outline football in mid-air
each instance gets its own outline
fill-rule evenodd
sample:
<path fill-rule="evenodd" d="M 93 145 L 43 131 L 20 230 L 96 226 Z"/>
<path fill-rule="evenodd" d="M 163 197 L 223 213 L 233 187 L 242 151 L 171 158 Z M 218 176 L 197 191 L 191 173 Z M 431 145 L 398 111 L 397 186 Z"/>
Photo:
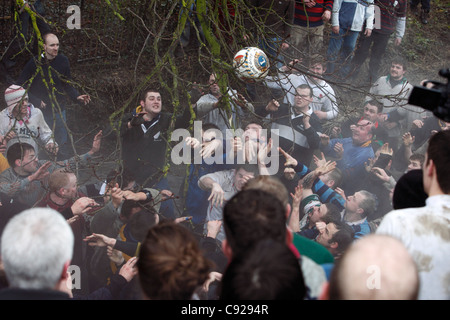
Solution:
<path fill-rule="evenodd" d="M 264 51 L 258 48 L 254 47 L 246 47 L 235 54 L 233 61 L 233 66 L 239 78 L 245 81 L 259 81 L 263 79 L 268 73 L 270 65 L 268 58 Z"/>

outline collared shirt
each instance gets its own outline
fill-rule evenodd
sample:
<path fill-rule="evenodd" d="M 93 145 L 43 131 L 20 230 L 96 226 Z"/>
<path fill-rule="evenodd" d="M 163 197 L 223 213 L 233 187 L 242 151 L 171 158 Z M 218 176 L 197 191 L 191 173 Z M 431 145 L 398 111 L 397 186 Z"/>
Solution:
<path fill-rule="evenodd" d="M 449 278 L 450 272 L 450 195 L 437 195 L 427 198 L 425 207 L 394 210 L 385 215 L 380 225 L 377 229 L 376 233 L 390 235 L 400 240 L 405 246 L 410 253 L 417 265 L 420 279 L 419 300 L 450 300 Z"/>

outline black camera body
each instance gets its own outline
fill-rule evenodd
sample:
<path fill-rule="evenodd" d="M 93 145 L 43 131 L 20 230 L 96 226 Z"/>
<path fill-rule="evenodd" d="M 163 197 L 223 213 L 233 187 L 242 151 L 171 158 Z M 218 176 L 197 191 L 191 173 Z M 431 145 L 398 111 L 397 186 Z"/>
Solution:
<path fill-rule="evenodd" d="M 409 95 L 408 103 L 414 105 L 419 106 L 427 110 L 432 111 L 435 116 L 440 119 L 446 122 L 450 122 L 450 102 L 449 98 L 450 92 L 450 69 L 442 69 L 438 72 L 440 76 L 447 78 L 447 84 L 442 83 L 434 81 L 425 81 L 423 86 L 414 86 L 410 96 Z M 434 85 L 430 88 L 426 88 L 427 84 L 430 84 Z"/>

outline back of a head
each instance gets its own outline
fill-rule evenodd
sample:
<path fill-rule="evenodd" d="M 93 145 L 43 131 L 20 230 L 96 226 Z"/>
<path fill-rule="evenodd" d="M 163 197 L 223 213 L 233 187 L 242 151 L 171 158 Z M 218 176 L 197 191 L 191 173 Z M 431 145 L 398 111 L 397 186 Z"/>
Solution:
<path fill-rule="evenodd" d="M 199 248 L 196 240 L 190 231 L 184 227 L 170 221 L 162 221 L 149 230 L 145 239 L 141 246 L 138 262 L 137 263 L 141 288 L 146 298 L 153 300 L 190 300 L 196 289 L 207 280 L 212 263 L 205 258 Z"/>
<path fill-rule="evenodd" d="M 418 272 L 415 263 L 407 250 L 400 241 L 387 235 L 372 234 L 364 237 L 354 242 L 346 252 L 336 264 L 330 276 L 329 289 L 329 300 L 413 300 L 417 299 L 419 284 Z"/>
<path fill-rule="evenodd" d="M 423 207 L 425 206 L 428 195 L 425 193 L 423 185 L 423 175 L 422 170 L 411 170 L 406 173 L 400 177 L 396 184 L 394 189 L 392 203 L 395 210 L 399 209 L 419 207 Z"/>
<path fill-rule="evenodd" d="M 234 257 L 228 266 L 221 280 L 221 287 L 220 300 L 303 300 L 306 294 L 306 290 L 303 275 L 298 261 L 290 249 L 284 244 L 267 239 L 257 243 L 255 246 L 245 251 Z"/>
<path fill-rule="evenodd" d="M 260 175 L 251 179 L 244 185 L 243 190 L 258 189 L 270 193 L 276 197 L 286 206 L 289 202 L 289 194 L 287 189 L 285 186 L 278 178 L 266 175 Z"/>
<path fill-rule="evenodd" d="M 336 250 L 335 255 L 338 256 L 342 254 L 350 247 L 354 240 L 354 232 L 352 227 L 346 223 L 340 221 L 332 220 L 331 223 L 334 223 L 335 227 L 336 227 L 337 231 L 333 236 L 330 242 L 337 242 L 338 246 Z"/>
<path fill-rule="evenodd" d="M 141 210 L 132 215 L 127 224 L 129 228 L 130 233 L 128 234 L 133 238 L 129 240 L 137 242 L 142 242 L 145 238 L 149 229 L 158 223 L 157 217 L 158 213 L 151 207 L 149 208 L 141 208 Z"/>
<path fill-rule="evenodd" d="M 54 210 L 49 208 L 33 208 L 26 210 L 12 218 L 8 223 L 2 235 L 1 242 L 1 255 L 8 281 L 11 287 L 27 289 L 53 289 L 61 277 L 63 270 L 65 264 L 71 260 L 73 252 L 74 237 L 71 228 L 61 214 Z"/>
<path fill-rule="evenodd" d="M 450 195 L 450 148 L 448 147 L 450 144 L 450 130 L 443 130 L 445 131 L 440 131 L 433 135 L 429 140 L 427 152 L 427 165 L 432 159 L 436 169 L 436 174 L 438 183 L 443 192 Z"/>
<path fill-rule="evenodd" d="M 255 189 L 244 190 L 239 192 L 228 201 L 224 207 L 223 214 L 223 224 L 227 241 L 233 253 L 233 255 L 252 246 L 257 242 L 263 239 L 271 239 L 280 243 L 286 243 L 286 220 L 285 207 L 278 198 L 264 191 Z"/>

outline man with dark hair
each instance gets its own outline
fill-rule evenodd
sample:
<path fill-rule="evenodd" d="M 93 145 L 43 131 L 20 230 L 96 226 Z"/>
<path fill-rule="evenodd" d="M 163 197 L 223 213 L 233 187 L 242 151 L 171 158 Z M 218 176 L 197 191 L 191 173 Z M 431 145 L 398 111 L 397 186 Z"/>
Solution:
<path fill-rule="evenodd" d="M 353 241 L 353 231 L 351 227 L 347 224 L 343 222 L 334 221 L 329 223 L 321 222 L 317 224 L 319 233 L 315 239 L 315 241 L 321 244 L 327 248 L 333 255 L 336 259 L 340 257 L 347 249 Z"/>
<path fill-rule="evenodd" d="M 306 289 L 302 272 L 295 256 L 284 243 L 277 242 L 270 239 L 266 239 L 259 242 L 251 248 L 233 257 L 224 274 L 221 281 L 221 285 L 220 300 L 304 300 L 306 293 Z"/>
<path fill-rule="evenodd" d="M 326 61 L 319 55 L 312 55 L 308 60 L 308 70 L 304 73 L 297 74 L 298 70 L 288 66 L 284 66 L 280 71 L 288 72 L 285 74 L 281 74 L 276 77 L 267 76 L 264 82 L 270 89 L 282 91 L 282 96 L 284 96 L 283 102 L 294 106 L 296 90 L 300 85 L 308 85 L 312 90 L 312 94 L 313 98 L 309 106 L 315 115 L 320 119 L 322 123 L 336 118 L 339 112 L 335 92 L 333 88 L 322 78 L 326 70 Z M 288 64 L 291 65 L 297 61 L 295 59 Z"/>
<path fill-rule="evenodd" d="M 385 215 L 376 232 L 380 234 L 388 234 L 401 240 L 414 259 L 418 266 L 420 279 L 419 299 L 450 300 L 450 295 L 446 279 L 450 273 L 450 266 L 446 252 L 450 252 L 450 243 L 447 238 L 450 233 L 450 213 L 448 209 L 450 205 L 450 152 L 448 147 L 450 143 L 450 131 L 440 131 L 431 137 L 429 143 L 423 168 L 423 187 L 428 196 L 425 207 L 395 210 Z"/>
<path fill-rule="evenodd" d="M 38 160 L 35 148 L 31 139 L 29 144 L 22 141 L 11 144 L 7 151 L 7 157 L 10 167 L 0 174 L 0 192 L 4 193 L 31 207 L 45 195 L 46 191 L 46 186 L 47 182 L 45 178 L 57 168 L 66 167 L 74 170 L 77 163 L 86 164 L 92 156 L 100 150 L 102 135 L 102 130 L 94 137 L 91 149 L 86 153 L 78 157 L 74 157 L 67 160 L 53 163 L 49 161 L 42 160 Z"/>
<path fill-rule="evenodd" d="M 168 144 L 170 140 L 170 128 L 173 115 L 162 111 L 162 98 L 158 89 L 147 89 L 140 98 L 140 105 L 134 109 L 132 113 L 126 114 L 123 118 L 121 130 L 122 142 L 122 158 L 124 167 L 132 173 L 136 178 L 136 182 L 142 186 L 162 190 L 162 194 L 167 198 L 172 196 L 168 182 L 165 169 L 167 156 Z M 188 127 L 190 118 L 190 108 L 186 107 L 183 111 L 183 115 L 176 117 L 173 128 L 184 128 Z M 171 218 L 175 217 L 174 206 L 172 200 L 162 202 L 161 213 Z"/>
<path fill-rule="evenodd" d="M 280 104 L 275 100 L 270 101 L 266 107 L 266 111 L 270 116 L 272 124 L 272 136 L 279 135 L 279 145 L 291 155 L 303 163 L 309 164 L 312 160 L 314 151 L 320 147 L 320 138 L 319 133 L 322 132 L 322 126 L 318 117 L 312 110 L 310 105 L 313 100 L 313 92 L 311 87 L 307 84 L 301 84 L 296 88 L 293 106 L 284 103 Z M 283 170 L 279 170 L 279 175 L 283 175 Z"/>
<path fill-rule="evenodd" d="M 420 107 L 408 104 L 408 99 L 413 88 L 412 84 L 408 81 L 405 75 L 407 71 L 407 62 L 400 57 L 397 57 L 391 60 L 391 65 L 388 76 L 379 77 L 371 87 L 368 94 L 365 99 L 366 101 L 374 99 L 382 103 L 384 105 L 382 118 L 380 115 L 380 120 L 383 119 L 383 125 L 388 133 L 388 142 L 391 148 L 397 151 L 402 134 L 408 130 L 408 126 L 416 119 L 421 119 L 426 116 L 431 116 L 431 112 L 427 111 Z"/>
<path fill-rule="evenodd" d="M 78 90 L 73 86 L 69 61 L 67 57 L 59 53 L 59 39 L 54 33 L 47 33 L 43 35 L 44 47 L 44 51 L 42 55 L 31 58 L 25 66 L 17 82 L 17 84 L 27 89 L 30 101 L 34 106 L 42 110 L 46 122 L 53 131 L 57 142 L 63 155 L 63 159 L 68 156 L 65 153 L 69 152 L 68 139 L 68 133 L 66 127 L 66 115 L 67 95 L 73 101 L 88 104 L 90 101 L 90 96 L 85 94 L 79 94 Z"/>
<path fill-rule="evenodd" d="M 226 204 L 223 211 L 223 224 L 226 237 L 222 244 L 223 251 L 228 260 L 232 261 L 234 257 L 244 253 L 254 245 L 260 241 L 269 239 L 276 242 L 284 244 L 291 249 L 298 259 L 308 291 L 307 299 L 317 297 L 320 292 L 320 288 L 326 279 L 324 270 L 317 264 L 305 256 L 300 254 L 292 243 L 293 235 L 286 225 L 289 206 L 282 203 L 279 198 L 255 186 L 249 189 L 243 190 L 235 195 Z"/>

